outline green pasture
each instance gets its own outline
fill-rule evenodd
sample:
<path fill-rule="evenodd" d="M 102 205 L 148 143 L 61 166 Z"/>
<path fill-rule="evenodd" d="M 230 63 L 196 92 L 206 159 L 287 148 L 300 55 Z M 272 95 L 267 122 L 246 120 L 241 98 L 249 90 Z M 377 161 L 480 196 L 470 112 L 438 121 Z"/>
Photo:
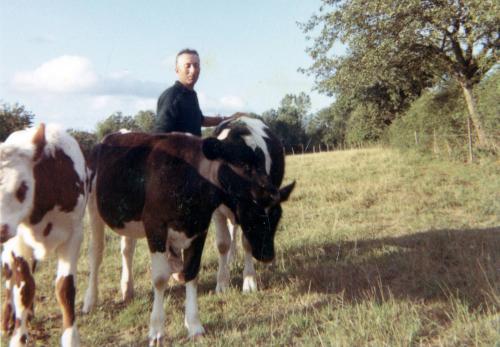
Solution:
<path fill-rule="evenodd" d="M 223 295 L 215 294 L 217 258 L 213 229 L 209 234 L 203 257 L 199 280 L 199 303 L 201 319 L 207 332 L 204 339 L 189 341 L 184 326 L 184 288 L 173 282 L 165 297 L 167 345 L 240 346 L 499 346 L 500 336 L 500 162 L 490 159 L 472 164 L 445 161 L 384 148 L 366 149 L 288 156 L 285 183 L 296 180 L 297 186 L 290 199 L 284 206 L 284 214 L 276 238 L 277 257 L 273 266 L 257 264 L 259 293 L 242 294 L 242 251 L 232 267 L 232 288 Z M 152 298 L 149 254 L 145 240 L 139 241 L 134 260 L 135 297 L 127 306 L 120 301 L 120 284 L 121 261 L 118 236 L 107 231 L 105 257 L 100 275 L 100 298 L 95 311 L 88 315 L 77 314 L 77 321 L 83 346 L 146 346 Z M 54 346 L 59 345 L 61 316 L 54 294 L 55 260 L 50 259 L 38 265 L 35 316 L 30 328 L 35 346 Z M 81 253 L 78 271 L 77 304 L 80 312 L 88 274 L 87 256 L 88 232 Z M 2 346 L 8 341 L 2 337 Z"/>

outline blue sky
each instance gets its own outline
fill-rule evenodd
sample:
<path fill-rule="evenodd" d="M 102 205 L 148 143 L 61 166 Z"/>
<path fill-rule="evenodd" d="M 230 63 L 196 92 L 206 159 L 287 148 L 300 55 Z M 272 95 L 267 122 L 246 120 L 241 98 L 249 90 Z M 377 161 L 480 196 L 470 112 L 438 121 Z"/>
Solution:
<path fill-rule="evenodd" d="M 0 100 L 9 103 L 19 102 L 37 115 L 35 122 L 58 122 L 69 128 L 93 130 L 97 122 L 118 110 L 129 116 L 143 109 L 156 109 L 156 101 L 161 92 L 175 81 L 174 61 L 177 52 L 184 47 L 196 48 L 200 54 L 202 71 L 196 88 L 203 113 L 228 115 L 236 111 L 249 111 L 258 113 L 277 107 L 284 94 L 305 92 L 311 95 L 314 112 L 331 103 L 331 99 L 312 91 L 313 78 L 297 72 L 298 67 L 308 67 L 312 62 L 305 52 L 305 48 L 310 44 L 296 24 L 307 20 L 320 7 L 320 0 L 189 1 L 33 1 L 17 0 L 0 2 Z"/>

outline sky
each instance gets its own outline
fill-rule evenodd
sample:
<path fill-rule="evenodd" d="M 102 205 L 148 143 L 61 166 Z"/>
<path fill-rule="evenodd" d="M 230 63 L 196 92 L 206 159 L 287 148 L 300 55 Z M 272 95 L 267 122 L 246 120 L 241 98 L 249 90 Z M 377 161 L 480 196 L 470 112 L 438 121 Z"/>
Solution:
<path fill-rule="evenodd" d="M 93 131 L 97 123 L 118 110 L 125 115 L 134 115 L 140 110 L 156 110 L 157 97 L 175 81 L 175 55 L 183 48 L 194 48 L 200 53 L 201 73 L 196 87 L 201 109 L 205 115 L 229 115 L 237 111 L 261 113 L 277 106 L 286 94 L 304 92 L 311 96 L 312 113 L 329 105 L 333 99 L 313 91 L 314 79 L 296 70 L 310 66 L 312 61 L 305 51 L 311 44 L 296 23 L 308 20 L 320 8 L 321 0 L 264 0 L 244 1 L 200 0 L 170 1 L 122 1 L 113 0 L 35 1 L 0 1 L 0 103 L 19 103 L 35 114 L 34 122 L 59 123 L 68 128 Z"/>

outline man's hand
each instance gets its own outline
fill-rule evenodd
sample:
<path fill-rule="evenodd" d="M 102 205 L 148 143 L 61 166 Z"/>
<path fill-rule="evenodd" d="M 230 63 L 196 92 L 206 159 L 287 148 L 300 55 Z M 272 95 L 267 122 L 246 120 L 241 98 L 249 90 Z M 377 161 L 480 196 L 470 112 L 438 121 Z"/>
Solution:
<path fill-rule="evenodd" d="M 230 116 L 225 118 L 224 120 L 233 120 L 243 116 L 247 116 L 247 113 L 243 112 L 237 112 L 235 113 Z"/>

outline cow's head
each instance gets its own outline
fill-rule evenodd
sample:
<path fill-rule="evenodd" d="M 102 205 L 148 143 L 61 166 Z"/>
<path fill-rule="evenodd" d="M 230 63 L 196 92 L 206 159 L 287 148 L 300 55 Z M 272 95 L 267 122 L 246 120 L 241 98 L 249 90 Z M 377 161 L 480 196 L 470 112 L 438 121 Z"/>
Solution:
<path fill-rule="evenodd" d="M 33 203 L 35 186 L 33 171 L 33 167 L 41 155 L 45 141 L 45 127 L 42 123 L 36 130 L 32 129 L 20 131 L 11 134 L 4 144 L 0 144 L 0 242 L 1 244 L 17 234 L 17 227 L 31 212 Z"/>
<path fill-rule="evenodd" d="M 237 222 L 241 225 L 243 232 L 251 247 L 253 256 L 259 261 L 271 261 L 274 257 L 274 238 L 278 223 L 281 217 L 281 202 L 287 200 L 294 187 L 295 182 L 281 189 L 273 185 L 265 168 L 265 160 L 263 151 L 258 147 L 254 149 L 241 138 L 249 134 L 242 130 L 238 130 L 239 134 L 221 139 L 213 138 L 205 139 L 203 143 L 203 151 L 206 157 L 211 160 L 219 159 L 223 161 L 218 173 L 218 179 L 223 189 L 233 201 L 232 208 L 236 215 Z"/>

